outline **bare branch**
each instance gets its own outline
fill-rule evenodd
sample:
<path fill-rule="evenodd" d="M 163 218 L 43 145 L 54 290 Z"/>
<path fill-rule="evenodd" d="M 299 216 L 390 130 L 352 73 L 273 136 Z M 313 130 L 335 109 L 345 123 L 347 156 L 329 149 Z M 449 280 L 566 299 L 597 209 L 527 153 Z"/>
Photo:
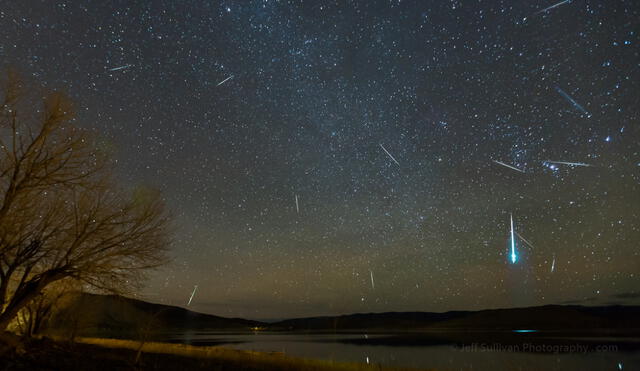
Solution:
<path fill-rule="evenodd" d="M 99 290 L 120 291 L 137 283 L 144 270 L 156 267 L 165 262 L 165 250 L 168 245 L 168 217 L 158 192 L 140 189 L 128 197 L 113 183 L 110 168 L 89 134 L 69 124 L 73 114 L 72 106 L 66 97 L 58 93 L 48 94 L 42 104 L 43 109 L 38 122 L 33 125 L 23 121 L 18 109 L 21 97 L 19 80 L 11 78 L 6 84 L 0 110 L 0 331 L 19 313 L 26 319 L 39 310 L 37 306 L 21 312 L 49 286 L 65 278 L 85 283 Z"/>

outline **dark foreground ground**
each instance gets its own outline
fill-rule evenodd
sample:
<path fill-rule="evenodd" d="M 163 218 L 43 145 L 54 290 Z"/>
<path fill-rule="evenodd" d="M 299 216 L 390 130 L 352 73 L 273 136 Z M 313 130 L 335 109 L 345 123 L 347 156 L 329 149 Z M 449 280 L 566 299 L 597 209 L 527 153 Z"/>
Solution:
<path fill-rule="evenodd" d="M 411 371 L 403 368 L 389 368 L 376 365 L 337 363 L 325 361 L 300 359 L 277 354 L 238 351 L 214 347 L 197 347 L 169 344 L 155 343 L 145 344 L 145 348 L 136 363 L 138 343 L 104 339 L 89 339 L 85 341 L 101 344 L 99 345 L 82 342 L 72 343 L 52 340 L 47 338 L 24 340 L 9 334 L 0 335 L 0 371 L 17 370 L 39 371 L 44 370 L 84 371 L 143 370 L 221 370 L 258 371 L 284 370 L 341 371 L 367 371 L 371 370 L 400 371 Z"/>
<path fill-rule="evenodd" d="M 110 349 L 95 345 L 83 344 L 60 344 L 50 341 L 42 341 L 30 344 L 20 351 L 6 350 L 0 357 L 0 370 L 92 370 L 96 371 L 109 370 L 138 370 L 142 369 L 157 370 L 198 370 L 202 369 L 221 370 L 233 369 L 246 370 L 256 370 L 256 368 L 245 368 L 240 365 L 223 364 L 210 360 L 191 359 L 187 357 L 159 354 L 154 354 L 150 356 L 143 354 L 138 365 L 135 364 L 136 351 L 127 349 Z"/>

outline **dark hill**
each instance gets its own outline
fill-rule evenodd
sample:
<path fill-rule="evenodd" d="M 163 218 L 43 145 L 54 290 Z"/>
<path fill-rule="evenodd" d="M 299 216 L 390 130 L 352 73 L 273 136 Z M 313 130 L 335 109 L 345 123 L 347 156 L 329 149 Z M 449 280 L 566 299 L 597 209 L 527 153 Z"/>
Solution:
<path fill-rule="evenodd" d="M 540 330 L 594 332 L 606 331 L 640 333 L 640 306 L 585 307 L 576 305 L 550 305 L 537 307 L 498 309 L 475 311 L 452 311 L 443 313 L 409 312 L 364 313 L 336 316 L 314 317 L 285 320 L 270 324 L 237 318 L 227 318 L 194 312 L 178 307 L 150 303 L 134 299 L 113 295 L 74 294 L 52 318 L 49 325 L 50 330 L 61 332 L 77 331 L 79 335 L 104 336 L 135 336 L 141 332 L 183 332 L 189 330 L 248 330 L 254 326 L 276 331 L 337 331 L 360 330 L 375 331 L 450 330 L 473 331 L 531 329 Z"/>
<path fill-rule="evenodd" d="M 151 303 L 115 295 L 99 295 L 83 293 L 71 295 L 52 318 L 49 324 L 49 329 L 57 332 L 77 330 L 79 334 L 88 335 L 121 334 L 144 331 L 151 332 L 183 331 L 188 329 L 207 330 L 247 330 L 251 327 L 264 326 L 261 322 L 236 318 L 227 318 L 194 312 L 178 307 Z"/>
<path fill-rule="evenodd" d="M 448 320 L 437 324 L 432 327 L 453 329 L 498 330 L 527 329 L 548 330 L 608 330 L 640 329 L 640 307 L 625 307 L 619 306 L 595 307 L 548 305 L 537 307 L 484 310 L 471 313 L 465 317 Z"/>
<path fill-rule="evenodd" d="M 274 323 L 269 326 L 270 329 L 297 330 L 338 330 L 361 329 L 386 329 L 405 330 L 423 328 L 443 321 L 460 318 L 467 316 L 472 312 L 457 311 L 455 312 L 437 313 L 423 312 L 397 312 L 375 313 L 361 313 L 348 315 L 304 318 L 286 320 Z"/>
<path fill-rule="evenodd" d="M 441 313 L 417 312 L 400 312 L 357 314 L 328 317 L 315 317 L 286 320 L 269 325 L 269 329 L 290 330 L 427 330 L 445 329 L 450 330 L 504 330 L 529 329 L 563 331 L 640 331 L 640 306 L 618 306 L 596 307 L 548 305 L 537 307 L 485 310 L 473 312 L 456 311 Z"/>

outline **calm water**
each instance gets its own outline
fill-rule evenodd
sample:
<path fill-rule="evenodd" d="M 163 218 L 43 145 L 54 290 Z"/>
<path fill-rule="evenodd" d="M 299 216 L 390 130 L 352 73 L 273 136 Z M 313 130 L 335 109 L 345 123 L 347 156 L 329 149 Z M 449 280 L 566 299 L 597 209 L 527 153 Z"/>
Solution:
<path fill-rule="evenodd" d="M 418 341 L 405 339 L 402 335 L 393 337 L 392 346 L 388 340 L 391 334 L 306 334 L 261 332 L 248 334 L 216 333 L 199 332 L 171 336 L 171 340 L 199 345 L 217 344 L 236 349 L 284 353 L 292 356 L 330 360 L 379 364 L 443 370 L 563 370 L 640 370 L 640 338 L 564 338 L 560 342 L 558 337 L 537 334 L 534 342 L 531 334 L 510 334 L 507 342 L 491 340 L 486 336 L 480 336 L 478 342 L 468 341 L 435 341 L 431 338 Z"/>

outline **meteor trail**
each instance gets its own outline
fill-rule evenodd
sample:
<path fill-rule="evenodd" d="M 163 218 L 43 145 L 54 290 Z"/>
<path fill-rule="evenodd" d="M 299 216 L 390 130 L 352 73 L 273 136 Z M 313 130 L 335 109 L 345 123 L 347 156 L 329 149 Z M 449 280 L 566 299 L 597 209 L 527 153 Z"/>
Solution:
<path fill-rule="evenodd" d="M 375 289 L 375 286 L 373 274 L 371 270 L 370 271 L 370 277 L 371 281 L 372 289 Z"/>
<path fill-rule="evenodd" d="M 525 171 L 515 167 L 507 164 L 500 161 L 498 161 L 494 160 L 494 162 L 498 164 L 516 171 L 523 173 L 525 173 Z"/>
<path fill-rule="evenodd" d="M 295 197 L 296 209 L 297 213 L 299 213 L 299 206 L 298 197 L 296 193 Z"/>
<path fill-rule="evenodd" d="M 230 75 L 230 76 L 218 83 L 217 86 L 219 86 L 223 84 L 229 80 L 234 77 L 234 75 Z"/>
<path fill-rule="evenodd" d="M 127 65 L 122 66 L 109 69 L 109 71 L 116 71 L 126 69 L 131 67 L 133 66 L 129 64 Z"/>
<path fill-rule="evenodd" d="M 576 108 L 588 117 L 591 117 L 591 114 L 568 94 L 564 91 L 558 87 L 556 85 L 556 89 L 558 92 L 560 94 Z"/>
<path fill-rule="evenodd" d="M 513 219 L 512 214 L 510 214 L 510 220 L 511 228 L 510 232 L 511 236 L 511 259 L 512 263 L 515 263 L 516 261 L 515 242 L 514 232 Z"/>
<path fill-rule="evenodd" d="M 393 161 L 399 166 L 400 166 L 399 162 L 390 154 L 382 144 L 380 144 L 380 146 Z"/>
<path fill-rule="evenodd" d="M 535 249 L 535 247 L 521 235 L 517 232 L 514 233 L 529 246 L 530 246 L 530 247 Z"/>
<path fill-rule="evenodd" d="M 557 3 L 541 10 L 533 14 L 538 14 L 552 9 L 571 2 L 573 0 L 564 0 L 564 1 Z"/>
<path fill-rule="evenodd" d="M 559 161 L 555 161 L 547 160 L 546 163 L 559 164 L 571 166 L 576 166 L 589 167 L 593 165 L 591 165 L 586 163 L 578 162 L 573 162 Z"/>
<path fill-rule="evenodd" d="M 553 273 L 555 269 L 555 256 L 554 254 L 552 263 L 551 268 L 551 273 Z"/>
<path fill-rule="evenodd" d="M 192 293 L 188 302 L 187 306 L 189 306 L 195 294 L 198 287 L 198 285 L 195 285 L 194 289 Z"/>

